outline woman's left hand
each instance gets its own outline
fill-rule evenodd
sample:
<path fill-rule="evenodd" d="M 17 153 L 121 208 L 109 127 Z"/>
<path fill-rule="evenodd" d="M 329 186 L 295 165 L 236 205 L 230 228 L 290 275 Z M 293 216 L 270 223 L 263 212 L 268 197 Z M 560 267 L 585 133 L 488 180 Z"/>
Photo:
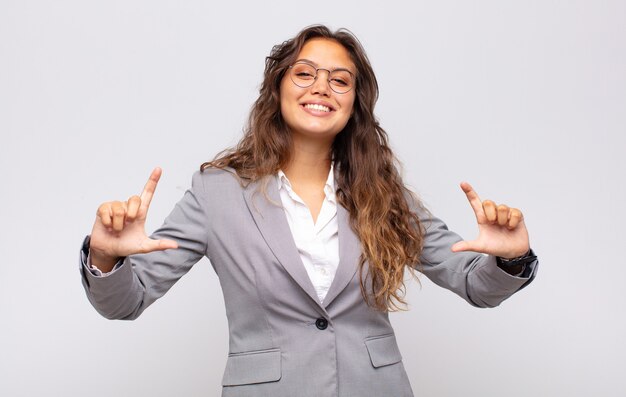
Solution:
<path fill-rule="evenodd" d="M 529 239 L 522 212 L 518 209 L 509 207 L 503 204 L 497 205 L 491 200 L 482 201 L 469 183 L 463 182 L 460 186 L 465 193 L 475 214 L 479 230 L 478 239 L 471 241 L 459 241 L 451 247 L 453 252 L 470 251 L 483 253 L 505 258 L 513 258 L 526 254 L 529 249 Z"/>

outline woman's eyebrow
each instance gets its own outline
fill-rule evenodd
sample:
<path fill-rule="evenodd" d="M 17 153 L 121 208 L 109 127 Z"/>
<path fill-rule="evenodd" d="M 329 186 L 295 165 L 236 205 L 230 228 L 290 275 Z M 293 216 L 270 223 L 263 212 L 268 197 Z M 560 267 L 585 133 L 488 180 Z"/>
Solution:
<path fill-rule="evenodd" d="M 294 62 L 301 62 L 308 63 L 315 66 L 319 65 L 315 62 L 311 60 L 304 58 L 300 58 L 302 59 L 298 59 Z"/>

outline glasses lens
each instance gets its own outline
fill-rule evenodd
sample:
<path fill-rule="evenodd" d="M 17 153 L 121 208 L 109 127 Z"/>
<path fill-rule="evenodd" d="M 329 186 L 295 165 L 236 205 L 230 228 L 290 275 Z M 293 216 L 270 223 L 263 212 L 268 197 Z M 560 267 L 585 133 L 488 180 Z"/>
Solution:
<path fill-rule="evenodd" d="M 316 74 L 316 70 L 313 66 L 303 63 L 297 63 L 292 66 L 291 71 L 291 79 L 297 86 L 302 87 L 308 87 L 312 85 L 315 80 Z"/>
<path fill-rule="evenodd" d="M 333 90 L 338 93 L 345 93 L 351 90 L 354 84 L 354 79 L 352 75 L 349 71 L 345 70 L 336 70 L 332 71 L 329 77 L 329 82 Z"/>

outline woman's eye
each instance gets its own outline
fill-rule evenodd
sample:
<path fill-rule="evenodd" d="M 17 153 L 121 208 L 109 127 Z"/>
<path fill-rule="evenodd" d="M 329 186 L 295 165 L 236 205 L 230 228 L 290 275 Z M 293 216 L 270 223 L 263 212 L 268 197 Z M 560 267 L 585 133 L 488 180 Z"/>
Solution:
<path fill-rule="evenodd" d="M 347 86 L 348 84 L 348 82 L 342 79 L 336 78 L 335 78 L 331 80 L 331 83 L 333 83 L 340 86 Z"/>

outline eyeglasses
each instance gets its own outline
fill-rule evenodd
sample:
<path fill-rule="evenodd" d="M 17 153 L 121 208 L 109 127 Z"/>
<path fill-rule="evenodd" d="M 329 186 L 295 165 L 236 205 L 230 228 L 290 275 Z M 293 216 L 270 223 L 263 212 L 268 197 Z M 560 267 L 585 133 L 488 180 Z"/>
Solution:
<path fill-rule="evenodd" d="M 331 89 L 338 94 L 343 94 L 348 92 L 355 86 L 355 77 L 349 70 L 340 68 L 338 69 L 330 70 L 322 68 L 316 68 L 311 64 L 304 62 L 297 62 L 289 67 L 290 78 L 295 85 L 302 88 L 310 87 L 317 79 L 319 69 L 328 72 L 328 82 Z"/>

